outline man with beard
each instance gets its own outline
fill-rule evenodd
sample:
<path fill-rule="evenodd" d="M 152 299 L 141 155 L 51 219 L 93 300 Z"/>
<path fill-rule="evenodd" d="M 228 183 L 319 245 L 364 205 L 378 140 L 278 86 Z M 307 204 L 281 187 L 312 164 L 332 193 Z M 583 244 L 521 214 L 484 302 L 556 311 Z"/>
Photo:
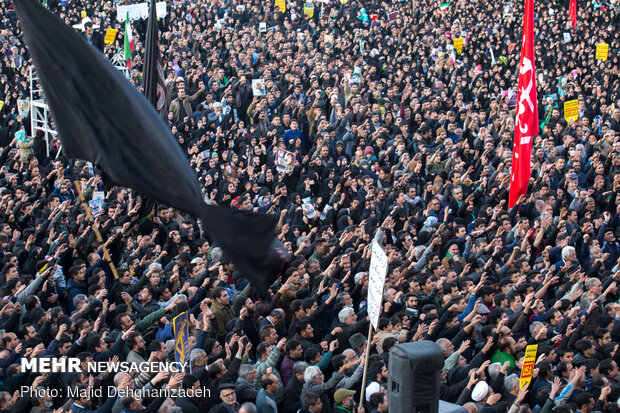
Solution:
<path fill-rule="evenodd" d="M 145 350 L 145 342 L 143 338 L 138 333 L 134 332 L 127 336 L 126 342 L 127 346 L 130 350 L 129 354 L 127 356 L 126 361 L 133 364 L 138 365 L 147 361 L 143 357 Z"/>
<path fill-rule="evenodd" d="M 368 377 L 372 380 L 368 386 L 367 384 L 365 398 L 368 403 L 370 400 L 370 396 L 375 393 L 380 391 L 384 391 L 384 386 L 387 381 L 387 369 L 383 361 L 377 361 L 370 364 L 368 368 Z"/>
<path fill-rule="evenodd" d="M 235 313 L 239 312 L 239 316 L 232 331 L 238 334 L 242 333 L 246 335 L 254 347 L 255 348 L 259 343 L 259 339 L 254 302 L 251 298 L 243 296 L 235 298 L 233 309 Z M 240 306 L 240 310 L 236 310 L 239 308 Z"/>
<path fill-rule="evenodd" d="M 287 387 L 286 386 L 293 375 L 293 370 L 295 362 L 301 360 L 303 355 L 303 351 L 301 343 L 297 339 L 293 339 L 288 341 L 286 345 L 286 354 L 282 361 L 280 369 L 280 373 L 282 380 L 283 387 Z"/>

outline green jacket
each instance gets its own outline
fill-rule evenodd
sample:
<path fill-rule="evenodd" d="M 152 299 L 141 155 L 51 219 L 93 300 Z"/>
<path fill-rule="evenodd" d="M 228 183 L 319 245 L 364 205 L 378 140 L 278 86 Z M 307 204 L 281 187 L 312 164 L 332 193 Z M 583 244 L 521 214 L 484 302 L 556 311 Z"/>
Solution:
<path fill-rule="evenodd" d="M 511 362 L 510 363 L 508 370 L 510 370 L 516 367 L 516 362 L 515 358 L 511 355 L 507 353 L 503 352 L 499 350 L 496 350 L 493 354 L 491 358 L 491 363 L 493 363 L 498 362 L 502 364 L 507 361 Z"/>
<path fill-rule="evenodd" d="M 133 330 L 143 336 L 151 330 L 155 330 L 158 328 L 153 326 L 153 324 L 166 315 L 166 311 L 164 307 L 151 313 L 135 324 L 135 330 Z M 122 360 L 125 360 L 130 351 L 129 347 L 125 345 L 122 352 L 121 351 Z M 121 340 L 123 332 L 120 332 L 117 337 L 117 341 Z"/>
<path fill-rule="evenodd" d="M 315 366 L 320 368 L 323 372 L 328 368 L 332 358 L 332 352 L 328 351 L 324 353 L 323 354 L 321 360 L 316 364 L 311 365 L 311 366 Z"/>
<path fill-rule="evenodd" d="M 223 305 L 215 300 L 211 306 L 211 310 L 214 316 L 213 322 L 217 338 L 226 336 L 226 324 L 235 317 L 232 308 L 228 305 Z"/>

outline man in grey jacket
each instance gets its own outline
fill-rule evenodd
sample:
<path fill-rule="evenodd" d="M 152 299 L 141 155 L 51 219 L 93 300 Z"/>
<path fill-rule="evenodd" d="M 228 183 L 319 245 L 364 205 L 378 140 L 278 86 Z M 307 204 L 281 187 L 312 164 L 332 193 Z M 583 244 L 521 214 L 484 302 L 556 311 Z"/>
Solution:
<path fill-rule="evenodd" d="M 275 367 L 286 343 L 286 338 L 282 338 L 273 349 L 266 343 L 261 343 L 257 348 L 257 354 L 258 360 L 255 365 L 255 368 L 257 380 L 255 384 L 256 389 L 261 389 L 261 383 L 260 379 L 270 369 L 271 371 L 278 379 L 281 383 L 281 378 L 279 372 Z M 280 386 L 274 395 L 274 397 L 278 405 L 282 404 L 284 397 L 284 391 L 283 386 Z"/>
<path fill-rule="evenodd" d="M 135 396 L 142 397 L 143 392 L 147 392 L 152 389 L 159 383 L 163 381 L 167 378 L 167 373 L 163 371 L 157 374 L 154 378 L 147 383 L 143 387 L 139 388 L 139 385 L 136 380 L 132 379 L 128 373 L 120 372 L 115 375 L 114 380 L 114 384 L 118 390 L 127 392 L 130 390 L 134 391 Z M 112 408 L 111 413 L 121 413 L 125 408 L 123 402 L 123 398 L 117 398 L 117 399 Z"/>
<path fill-rule="evenodd" d="M 334 368 L 339 370 L 343 365 L 348 363 L 351 367 L 345 372 L 343 378 L 338 383 L 336 387 L 339 389 L 353 389 L 360 381 L 363 374 L 363 368 L 365 357 L 364 352 L 359 359 L 353 349 L 346 349 L 342 354 L 345 358 L 337 362 L 335 357 L 332 361 Z M 359 363 L 356 368 L 356 363 Z"/>
<path fill-rule="evenodd" d="M 351 363 L 347 362 L 342 365 L 338 371 L 334 372 L 331 378 L 325 383 L 323 374 L 319 368 L 315 366 L 311 366 L 307 368 L 304 374 L 304 384 L 301 397 L 302 399 L 306 393 L 311 392 L 318 394 L 321 398 L 323 405 L 322 413 L 332 413 L 331 403 L 329 397 L 328 392 L 336 388 L 337 384 L 341 381 L 346 371 L 351 367 Z"/>

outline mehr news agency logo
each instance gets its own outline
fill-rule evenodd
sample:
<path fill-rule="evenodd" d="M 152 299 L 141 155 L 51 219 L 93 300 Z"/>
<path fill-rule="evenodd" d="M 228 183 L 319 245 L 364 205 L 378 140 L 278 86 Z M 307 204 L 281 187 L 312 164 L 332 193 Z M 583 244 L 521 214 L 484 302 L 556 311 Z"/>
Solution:
<path fill-rule="evenodd" d="M 64 357 L 60 358 L 44 357 L 33 359 L 21 359 L 21 372 L 36 373 L 87 373 L 96 375 L 102 373 L 125 373 L 129 374 L 148 373 L 156 374 L 163 372 L 174 374 L 182 374 L 191 373 L 191 367 L 189 362 L 179 362 L 175 361 L 167 362 L 147 361 L 138 363 L 122 361 L 92 361 L 81 363 L 79 358 Z M 200 387 L 187 389 L 177 388 L 156 388 L 148 389 L 148 395 L 144 394 L 146 389 L 140 389 L 140 397 L 210 397 L 210 389 Z M 67 387 L 67 397 L 111 397 L 118 396 L 123 398 L 131 396 L 139 390 L 129 389 L 120 390 L 113 386 L 108 386 L 106 395 L 103 388 L 88 389 L 88 395 L 79 394 L 76 387 Z M 49 388 L 33 388 L 29 386 L 23 386 L 20 390 L 21 395 L 42 396 L 48 394 L 52 397 L 58 397 L 62 394 L 59 389 Z"/>

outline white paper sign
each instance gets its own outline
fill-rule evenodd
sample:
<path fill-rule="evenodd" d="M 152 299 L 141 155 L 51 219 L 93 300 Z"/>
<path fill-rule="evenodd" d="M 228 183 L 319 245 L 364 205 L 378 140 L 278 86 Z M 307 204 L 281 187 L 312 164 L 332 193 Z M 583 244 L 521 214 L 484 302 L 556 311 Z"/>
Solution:
<path fill-rule="evenodd" d="M 290 172 L 294 169 L 295 161 L 295 153 L 291 152 L 278 148 L 276 151 L 276 157 L 275 161 L 277 172 Z"/>
<path fill-rule="evenodd" d="M 264 79 L 252 79 L 252 85 L 253 95 L 256 96 L 266 96 L 267 92 L 266 91 L 265 83 Z"/>
<path fill-rule="evenodd" d="M 99 191 L 95 191 L 93 194 L 92 200 L 89 201 L 89 205 L 91 208 L 91 210 L 93 217 L 97 217 L 103 213 L 103 203 L 105 196 L 104 192 Z"/>
<path fill-rule="evenodd" d="M 145 2 L 143 3 L 128 5 L 119 5 L 117 8 L 117 21 L 124 22 L 128 12 L 129 14 L 129 20 L 147 19 L 149 14 L 149 4 Z M 164 18 L 166 15 L 166 3 L 167 2 L 163 1 L 156 4 L 157 18 Z"/>
<path fill-rule="evenodd" d="M 30 100 L 28 99 L 18 99 L 17 101 L 18 111 L 19 115 L 23 118 L 25 118 L 29 116 L 30 112 Z"/>
<path fill-rule="evenodd" d="M 372 245 L 372 252 L 369 273 L 369 279 L 368 296 L 367 300 L 368 304 L 368 312 L 371 322 L 376 330 L 378 327 L 378 323 L 381 311 L 385 281 L 388 267 L 388 258 L 378 242 L 374 241 Z"/>
<path fill-rule="evenodd" d="M 303 211 L 306 212 L 306 216 L 310 219 L 313 219 L 316 215 L 316 211 L 312 203 L 311 202 L 311 198 L 307 197 L 309 198 L 304 198 L 301 206 L 302 206 Z"/>
<path fill-rule="evenodd" d="M 563 39 L 565 43 L 570 43 L 571 41 L 571 37 L 570 33 L 565 33 L 567 32 L 563 33 Z"/>

